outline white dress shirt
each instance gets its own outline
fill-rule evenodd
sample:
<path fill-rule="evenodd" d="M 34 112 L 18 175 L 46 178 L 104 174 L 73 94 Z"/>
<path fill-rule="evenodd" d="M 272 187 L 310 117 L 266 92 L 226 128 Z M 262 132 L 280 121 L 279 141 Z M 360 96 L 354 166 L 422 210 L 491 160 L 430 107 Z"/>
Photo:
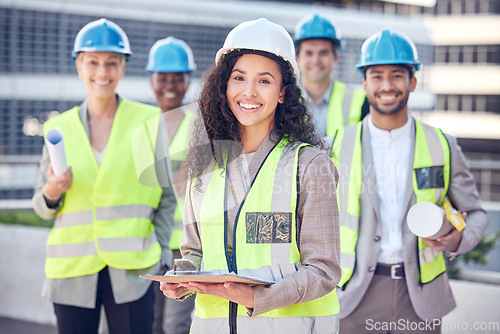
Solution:
<path fill-rule="evenodd" d="M 308 93 L 306 89 L 302 89 L 303 96 L 306 103 L 308 109 L 312 117 L 311 118 L 312 122 L 315 126 L 316 130 L 319 134 L 322 137 L 326 136 L 326 127 L 329 104 L 333 88 L 333 81 L 331 81 L 329 87 L 318 101 L 314 102 Z"/>
<path fill-rule="evenodd" d="M 401 225 L 403 210 L 405 190 L 407 186 L 407 178 L 410 158 L 411 144 L 411 132 L 414 122 L 413 118 L 409 116 L 407 121 L 402 127 L 389 131 L 378 128 L 373 124 L 371 115 L 369 115 L 368 124 L 372 154 L 378 193 L 381 224 L 382 228 L 381 245 L 381 249 L 378 256 L 378 262 L 388 264 L 400 263 L 403 262 L 402 244 L 402 234 Z"/>
<path fill-rule="evenodd" d="M 102 161 L 104 157 L 104 154 L 106 150 L 107 145 L 100 151 L 99 151 L 95 148 L 92 145 L 92 150 L 97 163 L 100 168 Z"/>

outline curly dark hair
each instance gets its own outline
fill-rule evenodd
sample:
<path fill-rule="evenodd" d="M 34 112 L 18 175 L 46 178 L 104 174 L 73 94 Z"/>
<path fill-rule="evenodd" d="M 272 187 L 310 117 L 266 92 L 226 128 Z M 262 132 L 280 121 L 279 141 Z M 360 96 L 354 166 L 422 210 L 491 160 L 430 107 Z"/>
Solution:
<path fill-rule="evenodd" d="M 224 166 L 223 155 L 230 161 L 241 153 L 243 148 L 239 131 L 238 121 L 230 109 L 226 95 L 227 83 L 234 65 L 241 56 L 249 53 L 262 55 L 278 62 L 282 77 L 281 88 L 285 88 L 284 102 L 277 104 L 274 121 L 274 127 L 271 131 L 270 138 L 277 143 L 284 137 L 291 141 L 299 141 L 313 145 L 322 147 L 321 140 L 314 127 L 304 101 L 300 87 L 297 85 L 293 70 L 290 64 L 273 54 L 252 50 L 235 50 L 226 55 L 204 75 L 204 84 L 198 101 L 199 107 L 199 112 L 194 121 L 193 135 L 191 139 L 190 149 L 184 164 L 185 176 L 191 179 L 197 178 L 197 188 L 201 183 L 200 177 L 213 158 L 219 166 Z"/>

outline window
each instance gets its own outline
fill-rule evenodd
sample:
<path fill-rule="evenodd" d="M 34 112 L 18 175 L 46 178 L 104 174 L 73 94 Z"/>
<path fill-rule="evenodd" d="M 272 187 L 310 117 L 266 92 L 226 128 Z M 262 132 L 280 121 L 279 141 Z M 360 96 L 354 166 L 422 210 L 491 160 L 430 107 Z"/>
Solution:
<path fill-rule="evenodd" d="M 41 154 L 43 143 L 41 126 L 48 118 L 49 112 L 55 110 L 62 112 L 82 102 L 80 101 L 50 101 L 4 100 L 0 100 L 0 155 L 37 155 Z M 35 128 L 39 125 L 39 131 Z"/>
<path fill-rule="evenodd" d="M 491 112 L 500 114 L 500 96 L 496 95 L 438 95 L 436 101 L 436 110 L 444 110 L 464 112 Z"/>
<path fill-rule="evenodd" d="M 500 2 L 497 0 L 437 0 L 436 4 L 432 11 L 426 9 L 422 12 L 438 15 L 450 15 L 473 14 L 500 14 Z"/>
<path fill-rule="evenodd" d="M 436 63 L 471 64 L 500 64 L 500 45 L 467 45 L 465 46 L 440 46 L 436 47 L 435 55 Z"/>
<path fill-rule="evenodd" d="M 471 96 L 467 96 L 467 95 L 462 97 L 462 101 L 461 110 L 467 110 L 472 111 L 473 109 L 473 97 Z"/>
<path fill-rule="evenodd" d="M 456 1 L 451 1 L 451 9 L 450 14 L 455 15 L 462 14 L 462 1 L 460 0 L 454 0 Z"/>
<path fill-rule="evenodd" d="M 489 6 L 490 0 L 479 0 L 479 13 L 488 13 L 489 11 Z"/>
<path fill-rule="evenodd" d="M 477 63 L 485 63 L 487 62 L 488 46 L 478 46 L 477 49 Z"/>
<path fill-rule="evenodd" d="M 475 110 L 478 111 L 486 111 L 486 96 L 477 96 L 476 99 L 476 103 Z"/>
<path fill-rule="evenodd" d="M 76 33 L 87 23 L 97 18 L 93 16 L 37 11 L 0 7 L 0 73 L 29 73 L 76 74 L 74 63 L 70 56 Z M 200 76 L 212 63 L 215 54 L 231 27 L 203 26 L 193 24 L 185 25 L 134 20 L 108 17 L 122 27 L 128 35 L 134 55 L 127 65 L 127 75 L 147 76 L 145 69 L 149 50 L 155 41 L 171 35 L 184 40 L 191 46 L 197 66 L 194 76 Z"/>
<path fill-rule="evenodd" d="M 500 45 L 490 45 L 492 46 L 488 46 L 487 56 L 485 57 L 487 58 L 486 61 L 487 63 L 500 64 Z"/>
<path fill-rule="evenodd" d="M 448 104 L 447 109 L 450 110 L 460 110 L 459 105 L 460 100 L 459 100 L 458 96 L 454 95 L 450 95 L 449 97 L 448 95 Z"/>
<path fill-rule="evenodd" d="M 464 10 L 464 14 L 472 14 L 477 13 L 477 9 L 476 11 L 477 5 L 477 1 L 473 0 L 467 0 L 469 1 L 464 1 L 465 3 Z"/>
<path fill-rule="evenodd" d="M 465 63 L 473 63 L 474 61 L 474 55 L 473 57 L 474 51 L 474 47 L 472 46 L 463 46 L 463 51 L 462 62 Z M 477 60 L 477 57 L 476 58 Z"/>

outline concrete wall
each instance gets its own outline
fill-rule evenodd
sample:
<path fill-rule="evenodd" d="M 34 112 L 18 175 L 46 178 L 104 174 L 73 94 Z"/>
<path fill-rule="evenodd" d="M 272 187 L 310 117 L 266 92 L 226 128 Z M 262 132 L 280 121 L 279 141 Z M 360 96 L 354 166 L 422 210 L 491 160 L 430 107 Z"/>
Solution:
<path fill-rule="evenodd" d="M 55 319 L 51 304 L 40 295 L 44 277 L 45 242 L 48 235 L 49 229 L 45 228 L 28 227 L 0 224 L 0 287 L 0 316 L 28 321 L 37 323 L 55 325 Z M 443 319 L 443 334 L 460 333 L 500 333 L 499 313 L 500 305 L 500 286 L 488 284 L 452 280 L 451 285 L 458 307 Z"/>
<path fill-rule="evenodd" d="M 0 316 L 44 324 L 55 324 L 55 317 L 51 303 L 41 297 L 41 292 L 44 276 L 45 243 L 49 232 L 48 228 L 29 227 L 0 224 Z"/>
<path fill-rule="evenodd" d="M 471 333 L 500 333 L 500 285 L 495 285 L 465 281 L 455 280 L 451 280 L 451 286 L 458 307 L 443 318 L 442 329 L 442 334 Z"/>

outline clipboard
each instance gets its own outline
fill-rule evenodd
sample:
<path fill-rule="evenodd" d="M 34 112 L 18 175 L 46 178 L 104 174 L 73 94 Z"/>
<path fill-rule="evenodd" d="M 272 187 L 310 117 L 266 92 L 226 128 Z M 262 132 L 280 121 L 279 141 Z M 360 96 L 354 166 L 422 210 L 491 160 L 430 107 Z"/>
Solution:
<path fill-rule="evenodd" d="M 140 275 L 141 278 L 149 279 L 154 281 L 170 283 L 193 282 L 197 282 L 209 284 L 232 282 L 243 283 L 251 285 L 270 285 L 276 283 L 275 281 L 271 281 L 263 280 L 256 278 L 238 275 L 234 273 L 224 274 L 214 274 L 207 272 L 200 271 L 195 274 L 189 274 L 159 275 Z"/>

